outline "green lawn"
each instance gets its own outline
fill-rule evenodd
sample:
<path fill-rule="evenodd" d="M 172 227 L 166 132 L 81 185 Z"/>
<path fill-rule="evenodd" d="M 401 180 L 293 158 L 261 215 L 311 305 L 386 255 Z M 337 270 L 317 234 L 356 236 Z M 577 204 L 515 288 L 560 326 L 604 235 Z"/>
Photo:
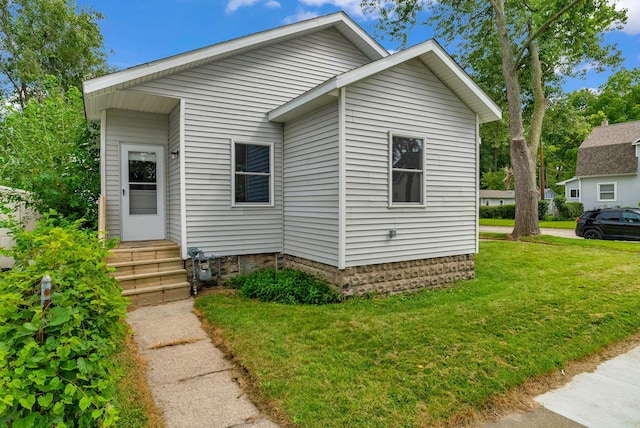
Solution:
<path fill-rule="evenodd" d="M 544 228 L 573 229 L 575 229 L 576 223 L 573 219 L 569 221 L 539 221 L 539 227 Z M 479 219 L 479 224 L 483 226 L 500 226 L 513 227 L 516 220 L 510 219 Z"/>
<path fill-rule="evenodd" d="M 494 397 L 536 375 L 562 367 L 565 363 L 595 352 L 606 345 L 626 338 L 640 330 L 640 263 L 640 245 L 630 243 L 596 242 L 545 237 L 526 242 L 498 241 L 481 242 L 476 261 L 476 279 L 442 289 L 385 298 L 355 299 L 339 304 L 320 307 L 259 303 L 232 295 L 218 294 L 199 297 L 195 304 L 222 333 L 232 353 L 259 386 L 254 398 L 275 408 L 290 421 L 302 427 L 393 427 L 429 426 L 483 407 Z"/>

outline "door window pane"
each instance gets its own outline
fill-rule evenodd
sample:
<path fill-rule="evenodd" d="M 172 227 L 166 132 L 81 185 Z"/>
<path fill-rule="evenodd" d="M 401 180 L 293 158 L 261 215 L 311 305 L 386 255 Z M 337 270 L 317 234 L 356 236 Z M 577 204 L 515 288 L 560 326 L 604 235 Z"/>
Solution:
<path fill-rule="evenodd" d="M 128 155 L 129 170 L 128 172 L 129 180 L 128 193 L 129 201 L 129 215 L 142 215 L 157 214 L 157 160 L 156 153 L 152 152 L 140 152 L 130 151 Z"/>

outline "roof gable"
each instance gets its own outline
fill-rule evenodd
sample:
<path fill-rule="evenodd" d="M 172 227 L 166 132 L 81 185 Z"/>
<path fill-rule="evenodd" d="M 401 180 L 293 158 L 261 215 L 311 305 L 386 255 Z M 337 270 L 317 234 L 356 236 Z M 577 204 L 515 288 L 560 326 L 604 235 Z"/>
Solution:
<path fill-rule="evenodd" d="M 635 174 L 638 170 L 638 160 L 634 146 L 640 137 L 640 121 L 594 127 L 591 133 L 579 148 L 576 169 L 576 176 L 580 177 L 591 176 L 629 174 Z"/>
<path fill-rule="evenodd" d="M 478 114 L 482 123 L 501 119 L 501 110 L 488 96 L 444 50 L 435 40 L 430 40 L 405 50 L 401 51 L 332 78 L 285 104 L 269 112 L 269 119 L 273 121 L 284 122 L 310 111 L 335 99 L 339 89 L 406 62 L 417 58 L 428 68 L 454 93 L 473 111 Z"/>
<path fill-rule="evenodd" d="M 105 95 L 151 81 L 166 76 L 192 69 L 269 45 L 275 44 L 333 27 L 365 54 L 372 61 L 388 56 L 388 52 L 343 12 L 338 12 L 242 37 L 181 54 L 145 64 L 83 82 L 83 87 L 86 113 L 88 118 L 95 119 L 99 117 L 102 104 L 98 100 Z"/>

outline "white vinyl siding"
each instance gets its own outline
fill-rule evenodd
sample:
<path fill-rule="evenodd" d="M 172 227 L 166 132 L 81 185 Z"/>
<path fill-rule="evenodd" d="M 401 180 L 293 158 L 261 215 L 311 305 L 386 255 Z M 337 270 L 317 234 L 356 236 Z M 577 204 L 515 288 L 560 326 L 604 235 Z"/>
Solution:
<path fill-rule="evenodd" d="M 470 110 L 417 59 L 406 63 L 349 86 L 346 91 L 346 238 L 346 267 L 351 266 L 474 253 L 476 248 L 476 155 L 477 151 L 475 114 Z M 426 208 L 407 207 L 403 208 L 388 208 L 389 148 L 388 130 L 399 130 L 400 134 L 425 136 Z M 389 229 L 397 229 L 397 237 L 390 238 Z"/>
<path fill-rule="evenodd" d="M 338 151 L 338 102 L 333 102 L 312 113 L 285 124 L 284 169 L 284 253 L 338 267 L 338 170 L 339 166 Z"/>
<path fill-rule="evenodd" d="M 106 142 L 105 165 L 106 177 L 105 188 L 107 223 L 107 228 L 110 238 L 120 237 L 121 231 L 120 219 L 121 194 L 119 149 L 121 143 L 144 144 L 156 144 L 168 147 L 168 117 L 164 115 L 127 111 L 108 110 L 106 117 L 107 126 L 106 135 Z"/>
<path fill-rule="evenodd" d="M 167 238 L 177 243 L 181 242 L 180 194 L 180 161 L 179 157 L 180 131 L 180 107 L 176 107 L 169 116 L 169 149 L 167 150 L 168 174 L 167 180 L 168 184 L 167 189 L 167 208 L 166 212 L 167 220 Z M 178 153 L 173 160 L 172 152 Z"/>
<path fill-rule="evenodd" d="M 279 252 L 283 249 L 282 156 L 283 124 L 269 122 L 266 116 L 267 112 L 312 88 L 333 76 L 370 61 L 336 30 L 330 29 L 267 47 L 134 87 L 134 91 L 183 99 L 185 107 L 185 153 L 181 153 L 186 165 L 186 228 L 189 246 L 196 246 L 208 253 L 227 255 Z M 274 207 L 232 207 L 231 194 L 231 141 L 274 141 Z"/>

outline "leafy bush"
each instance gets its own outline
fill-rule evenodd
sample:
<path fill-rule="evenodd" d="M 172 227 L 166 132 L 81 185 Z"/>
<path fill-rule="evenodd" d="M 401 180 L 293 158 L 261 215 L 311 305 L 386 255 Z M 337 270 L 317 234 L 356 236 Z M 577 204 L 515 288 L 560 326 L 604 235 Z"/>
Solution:
<path fill-rule="evenodd" d="M 558 213 L 557 217 L 562 220 L 570 220 L 574 219 L 584 212 L 584 207 L 582 203 L 578 202 L 566 202 L 566 198 L 561 195 L 554 198 L 554 203 Z"/>
<path fill-rule="evenodd" d="M 494 206 L 481 206 L 479 210 L 479 217 L 482 218 L 510 219 L 515 219 L 515 204 L 504 204 L 506 205 Z"/>
<path fill-rule="evenodd" d="M 541 199 L 539 200 L 538 201 L 538 220 L 544 220 L 545 217 L 548 211 L 549 203 L 549 201 Z"/>
<path fill-rule="evenodd" d="M 122 322 L 126 308 L 126 301 L 116 280 L 109 275 L 105 260 L 110 243 L 105 247 L 94 232 L 82 230 L 80 220 L 71 223 L 50 212 L 38 225 L 33 232 L 24 232 L 14 224 L 9 224 L 16 242 L 15 248 L 5 253 L 15 258 L 15 268 L 0 274 L 0 426 L 25 427 L 112 427 L 118 418 L 117 411 L 111 404 L 115 375 L 112 357 L 126 334 L 126 325 Z M 44 275 L 50 275 L 52 282 L 51 305 L 43 310 L 40 300 L 40 282 Z"/>
<path fill-rule="evenodd" d="M 43 215 L 53 209 L 70 219 L 85 218 L 87 226 L 95 228 L 97 224 L 97 201 L 100 191 L 98 130 L 95 126 L 86 124 L 82 92 L 74 87 L 64 92 L 54 79 L 48 79 L 46 89 L 47 97 L 41 99 L 33 98 L 21 109 L 12 106 L 4 107 L 0 120 L 0 183 L 29 192 L 3 195 L 8 201 L 22 201 Z"/>
<path fill-rule="evenodd" d="M 278 272 L 271 268 L 246 275 L 237 276 L 227 281 L 226 286 L 239 289 L 243 296 L 250 298 L 255 298 L 261 301 L 291 304 L 304 304 L 321 305 L 340 301 L 340 294 L 321 279 L 301 271 L 292 269 L 284 269 Z"/>

